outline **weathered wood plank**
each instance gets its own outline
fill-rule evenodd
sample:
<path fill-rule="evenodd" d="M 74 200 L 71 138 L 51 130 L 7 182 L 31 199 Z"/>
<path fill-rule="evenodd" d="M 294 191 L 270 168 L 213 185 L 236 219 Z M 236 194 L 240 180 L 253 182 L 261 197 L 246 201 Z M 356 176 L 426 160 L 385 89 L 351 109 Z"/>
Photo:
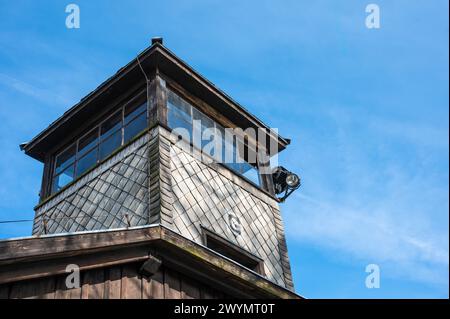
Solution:
<path fill-rule="evenodd" d="M 153 299 L 164 299 L 164 271 L 162 266 L 158 271 L 158 272 L 154 274 L 151 278 L 150 282 L 151 288 L 151 295 Z"/>
<path fill-rule="evenodd" d="M 47 278 L 43 278 L 36 283 L 37 287 L 36 290 L 37 294 L 36 295 L 38 299 L 54 299 L 55 297 L 56 280 L 55 277 L 45 277 Z"/>
<path fill-rule="evenodd" d="M 167 268 L 165 268 L 164 275 L 164 295 L 166 299 L 181 299 L 181 286 L 180 279 L 178 273 L 174 271 Z"/>
<path fill-rule="evenodd" d="M 101 249 L 110 248 L 115 245 L 132 244 L 137 244 L 159 238 L 159 227 L 155 226 L 151 226 L 145 228 L 135 229 L 131 231 L 125 230 L 98 232 L 60 236 L 23 239 L 0 242 L 0 265 L 16 262 L 19 260 L 27 260 L 27 258 L 41 258 L 45 256 L 53 256 L 61 254 L 67 254 L 70 252 L 81 254 L 87 251 L 94 251 Z"/>
<path fill-rule="evenodd" d="M 199 283 L 192 280 L 187 277 L 183 276 L 181 278 L 181 288 L 180 286 L 181 292 L 181 298 L 184 299 L 199 299 L 201 294 L 200 293 L 200 287 Z"/>
<path fill-rule="evenodd" d="M 105 286 L 104 283 L 104 269 L 96 269 L 94 270 L 87 271 L 82 274 L 83 282 L 81 289 L 81 299 L 103 299 Z"/>
<path fill-rule="evenodd" d="M 123 266 L 122 271 L 121 294 L 122 299 L 142 299 L 142 292 L 141 283 L 142 285 L 141 277 L 138 273 L 138 264 L 128 264 Z"/>
<path fill-rule="evenodd" d="M 141 293 L 142 299 L 152 299 L 151 278 L 150 280 L 150 278 L 146 276 L 142 276 L 141 279 Z"/>
<path fill-rule="evenodd" d="M 105 283 L 105 298 L 110 299 L 120 299 L 121 297 L 121 289 L 122 275 L 121 266 L 113 266 L 115 267 L 110 267 L 105 270 L 107 274 L 107 278 L 108 278 Z"/>
<path fill-rule="evenodd" d="M 58 276 L 55 278 L 56 282 L 55 299 L 80 299 L 81 297 L 81 292 L 82 290 L 80 285 L 80 287 L 76 288 L 70 288 L 72 289 L 67 288 L 66 283 L 66 276 Z M 80 284 L 81 285 L 81 281 Z"/>
<path fill-rule="evenodd" d="M 41 261 L 26 263 L 22 263 L 0 266 L 0 283 L 6 283 L 16 281 L 43 277 L 52 275 L 65 274 L 66 272 L 66 266 L 69 264 L 77 264 L 81 270 L 86 270 L 139 261 L 144 261 L 149 258 L 147 248 L 140 246 L 142 247 L 131 247 L 126 250 L 114 250 L 89 254 L 82 256 L 76 256 L 50 260 L 46 261 Z"/>

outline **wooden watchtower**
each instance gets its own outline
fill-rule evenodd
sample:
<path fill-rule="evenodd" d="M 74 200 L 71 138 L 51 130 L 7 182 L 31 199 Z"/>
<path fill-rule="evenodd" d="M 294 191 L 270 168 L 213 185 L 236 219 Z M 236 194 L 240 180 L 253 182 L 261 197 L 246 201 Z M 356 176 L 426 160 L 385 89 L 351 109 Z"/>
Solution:
<path fill-rule="evenodd" d="M 272 179 L 268 158 L 283 150 L 289 143 L 162 45 L 162 39 L 153 39 L 152 45 L 72 107 L 29 142 L 20 146 L 25 153 L 44 164 L 40 201 L 35 209 L 32 237 L 14 240 L 0 241 L 0 297 L 83 298 L 214 298 L 227 297 L 298 298 L 294 290 L 282 221 Z M 234 155 L 233 161 L 225 161 L 218 151 L 204 151 L 205 139 L 190 139 L 189 135 L 202 137 L 208 128 L 220 133 L 216 141 Z M 227 128 L 252 128 L 261 133 L 258 137 L 246 135 L 230 144 L 225 139 Z M 70 288 L 65 286 L 66 268 L 70 264 L 77 265 L 82 273 L 80 287 Z"/>

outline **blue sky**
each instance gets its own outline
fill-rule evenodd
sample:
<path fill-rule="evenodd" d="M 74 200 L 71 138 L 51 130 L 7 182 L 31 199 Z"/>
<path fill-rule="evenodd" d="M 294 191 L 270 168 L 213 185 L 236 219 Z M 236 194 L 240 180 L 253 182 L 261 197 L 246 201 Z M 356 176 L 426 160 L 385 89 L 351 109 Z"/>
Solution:
<path fill-rule="evenodd" d="M 440 298 L 449 296 L 449 129 L 448 0 L 348 1 L 188 1 L 126 1 L 73 1 L 81 8 L 81 29 L 70 30 L 65 27 L 65 7 L 70 1 L 23 1 L 0 2 L 0 147 L 0 220 L 32 218 L 40 184 L 42 165 L 19 152 L 18 144 L 34 136 L 148 45 L 152 36 L 164 36 L 165 45 L 210 80 L 283 135 L 292 139 L 292 145 L 280 155 L 280 163 L 302 176 L 303 186 L 282 207 L 295 283 L 297 292 L 309 298 Z M 381 8 L 381 29 L 365 28 L 365 6 L 372 1 Z M 365 285 L 365 266 L 372 263 L 379 264 L 381 271 L 381 288 L 368 290 Z M 31 224 L 0 224 L 0 238 L 23 236 L 31 234 Z"/>

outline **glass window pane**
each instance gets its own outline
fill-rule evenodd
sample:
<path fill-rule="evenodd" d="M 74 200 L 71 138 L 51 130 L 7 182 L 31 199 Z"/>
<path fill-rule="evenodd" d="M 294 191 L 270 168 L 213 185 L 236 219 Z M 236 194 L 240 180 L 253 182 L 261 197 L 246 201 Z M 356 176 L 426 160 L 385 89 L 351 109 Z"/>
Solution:
<path fill-rule="evenodd" d="M 122 115 L 120 110 L 112 116 L 101 125 L 101 133 L 100 131 L 101 136 L 101 140 L 104 140 L 113 134 L 119 129 L 121 128 L 121 119 Z"/>
<path fill-rule="evenodd" d="M 217 147 L 217 150 L 215 150 L 214 158 L 217 162 L 224 163 L 225 145 L 225 131 L 223 127 L 219 124 L 215 122 L 215 127 L 216 133 L 215 138 L 217 138 L 217 143 L 215 147 Z"/>
<path fill-rule="evenodd" d="M 169 127 L 173 128 L 177 128 L 179 126 L 176 126 L 179 121 L 185 122 L 190 124 L 188 125 L 192 125 L 192 120 L 190 114 L 191 113 L 186 113 L 184 109 L 180 109 L 175 105 L 169 103 L 168 106 L 168 123 Z"/>
<path fill-rule="evenodd" d="M 56 174 L 57 174 L 64 170 L 69 164 L 73 163 L 73 162 L 75 158 L 75 153 L 76 149 L 75 144 L 74 144 L 61 153 L 56 157 L 55 170 Z"/>
<path fill-rule="evenodd" d="M 140 104 L 133 103 L 135 104 L 130 104 L 125 107 L 124 114 L 124 125 L 128 124 L 130 122 L 140 114 L 145 112 L 146 110 L 147 103 L 145 102 Z"/>
<path fill-rule="evenodd" d="M 97 163 L 97 148 L 94 148 L 81 158 L 77 161 L 76 170 L 76 175 L 77 177 L 81 175 Z"/>
<path fill-rule="evenodd" d="M 242 170 L 243 172 L 242 165 L 243 163 L 234 162 L 232 163 L 225 164 L 236 173 L 240 175 L 242 175 Z"/>
<path fill-rule="evenodd" d="M 223 141 L 221 132 L 217 128 L 205 128 L 205 131 L 201 134 L 203 134 L 202 147 L 202 152 L 207 154 L 213 158 L 217 162 L 222 162 L 221 157 L 222 159 L 222 152 L 223 144 L 222 146 Z"/>
<path fill-rule="evenodd" d="M 121 146 L 121 130 L 120 130 L 118 131 L 117 131 L 111 135 L 110 134 L 108 139 L 102 141 L 99 146 L 99 159 L 102 160 L 112 153 L 114 150 Z"/>
<path fill-rule="evenodd" d="M 253 166 L 247 163 L 243 163 L 241 166 L 242 170 L 242 175 L 257 185 L 260 185 L 259 181 L 259 177 L 258 170 Z"/>
<path fill-rule="evenodd" d="M 226 138 L 226 135 L 224 134 L 223 146 L 222 155 L 222 163 L 229 164 L 230 164 L 234 163 L 236 155 L 234 146 L 232 142 Z"/>
<path fill-rule="evenodd" d="M 175 129 L 185 129 L 189 133 L 190 141 L 191 143 L 192 137 L 192 124 L 191 109 L 191 105 L 185 101 L 173 92 L 168 90 L 168 102 L 167 106 L 168 110 L 168 124 L 170 128 Z"/>
<path fill-rule="evenodd" d="M 204 133 L 206 129 L 214 129 L 214 121 L 204 114 L 195 108 L 194 107 L 192 108 L 193 112 L 193 120 L 198 121 L 200 121 L 200 123 L 193 126 L 195 130 L 200 129 L 200 143 L 195 143 L 200 145 L 196 145 L 194 146 L 200 147 L 203 151 L 203 149 L 211 140 L 204 139 L 203 137 L 203 133 Z M 199 134 L 196 131 L 195 134 Z"/>
<path fill-rule="evenodd" d="M 78 150 L 77 157 L 79 158 L 87 152 L 91 150 L 93 147 L 97 145 L 98 141 L 98 129 L 96 129 L 89 133 L 79 140 Z"/>
<path fill-rule="evenodd" d="M 168 110 L 168 124 L 170 128 L 175 129 L 183 129 L 187 130 L 190 139 L 192 139 L 192 123 L 188 117 L 184 114 L 179 113 L 176 109 L 169 107 Z"/>
<path fill-rule="evenodd" d="M 68 167 L 62 172 L 54 178 L 53 188 L 52 191 L 54 192 L 58 191 L 73 180 L 74 176 L 74 164 L 73 164 Z"/>
<path fill-rule="evenodd" d="M 169 90 L 168 93 L 168 104 L 173 107 L 177 108 L 181 113 L 187 114 L 189 119 L 190 119 L 191 115 L 191 105 L 186 101 L 173 92 Z"/>
<path fill-rule="evenodd" d="M 200 120 L 201 122 L 201 126 L 205 128 L 214 128 L 214 121 L 203 113 L 195 108 L 194 106 L 193 108 L 193 116 L 194 120 Z"/>
<path fill-rule="evenodd" d="M 125 143 L 132 139 L 134 137 L 141 132 L 147 127 L 147 124 L 146 113 L 142 113 L 141 115 L 136 118 L 124 128 L 124 141 Z"/>
<path fill-rule="evenodd" d="M 215 124 L 214 130 L 213 143 L 214 147 L 208 154 L 213 157 L 215 161 L 220 162 L 222 162 L 224 138 L 224 132 L 222 127 L 216 123 Z M 211 142 L 207 141 L 207 145 Z"/>
<path fill-rule="evenodd" d="M 168 123 L 170 128 L 174 129 L 183 128 L 187 130 L 189 133 L 191 137 L 192 135 L 192 125 L 191 121 L 186 121 L 185 118 L 177 116 L 177 114 L 174 114 L 169 108 L 168 117 Z"/>
<path fill-rule="evenodd" d="M 234 171 L 235 173 L 240 174 L 242 173 L 242 167 L 241 167 L 243 163 L 240 163 L 237 159 L 236 148 L 227 142 L 226 145 L 224 152 L 225 152 L 225 156 L 224 161 L 225 161 L 225 165 Z"/>

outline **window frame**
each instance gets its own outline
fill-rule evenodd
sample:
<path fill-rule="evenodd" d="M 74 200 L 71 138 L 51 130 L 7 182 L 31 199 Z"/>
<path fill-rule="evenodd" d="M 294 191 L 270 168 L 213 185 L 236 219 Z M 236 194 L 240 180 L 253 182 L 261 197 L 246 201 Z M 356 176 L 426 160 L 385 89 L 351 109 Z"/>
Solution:
<path fill-rule="evenodd" d="M 264 260 L 243 248 L 235 244 L 227 239 L 205 227 L 202 225 L 200 225 L 202 236 L 202 241 L 204 246 L 213 251 L 232 260 L 242 266 L 263 276 L 265 276 L 264 265 Z M 216 248 L 210 247 L 214 245 L 218 246 L 221 251 Z M 210 245 L 212 241 L 214 244 Z"/>

